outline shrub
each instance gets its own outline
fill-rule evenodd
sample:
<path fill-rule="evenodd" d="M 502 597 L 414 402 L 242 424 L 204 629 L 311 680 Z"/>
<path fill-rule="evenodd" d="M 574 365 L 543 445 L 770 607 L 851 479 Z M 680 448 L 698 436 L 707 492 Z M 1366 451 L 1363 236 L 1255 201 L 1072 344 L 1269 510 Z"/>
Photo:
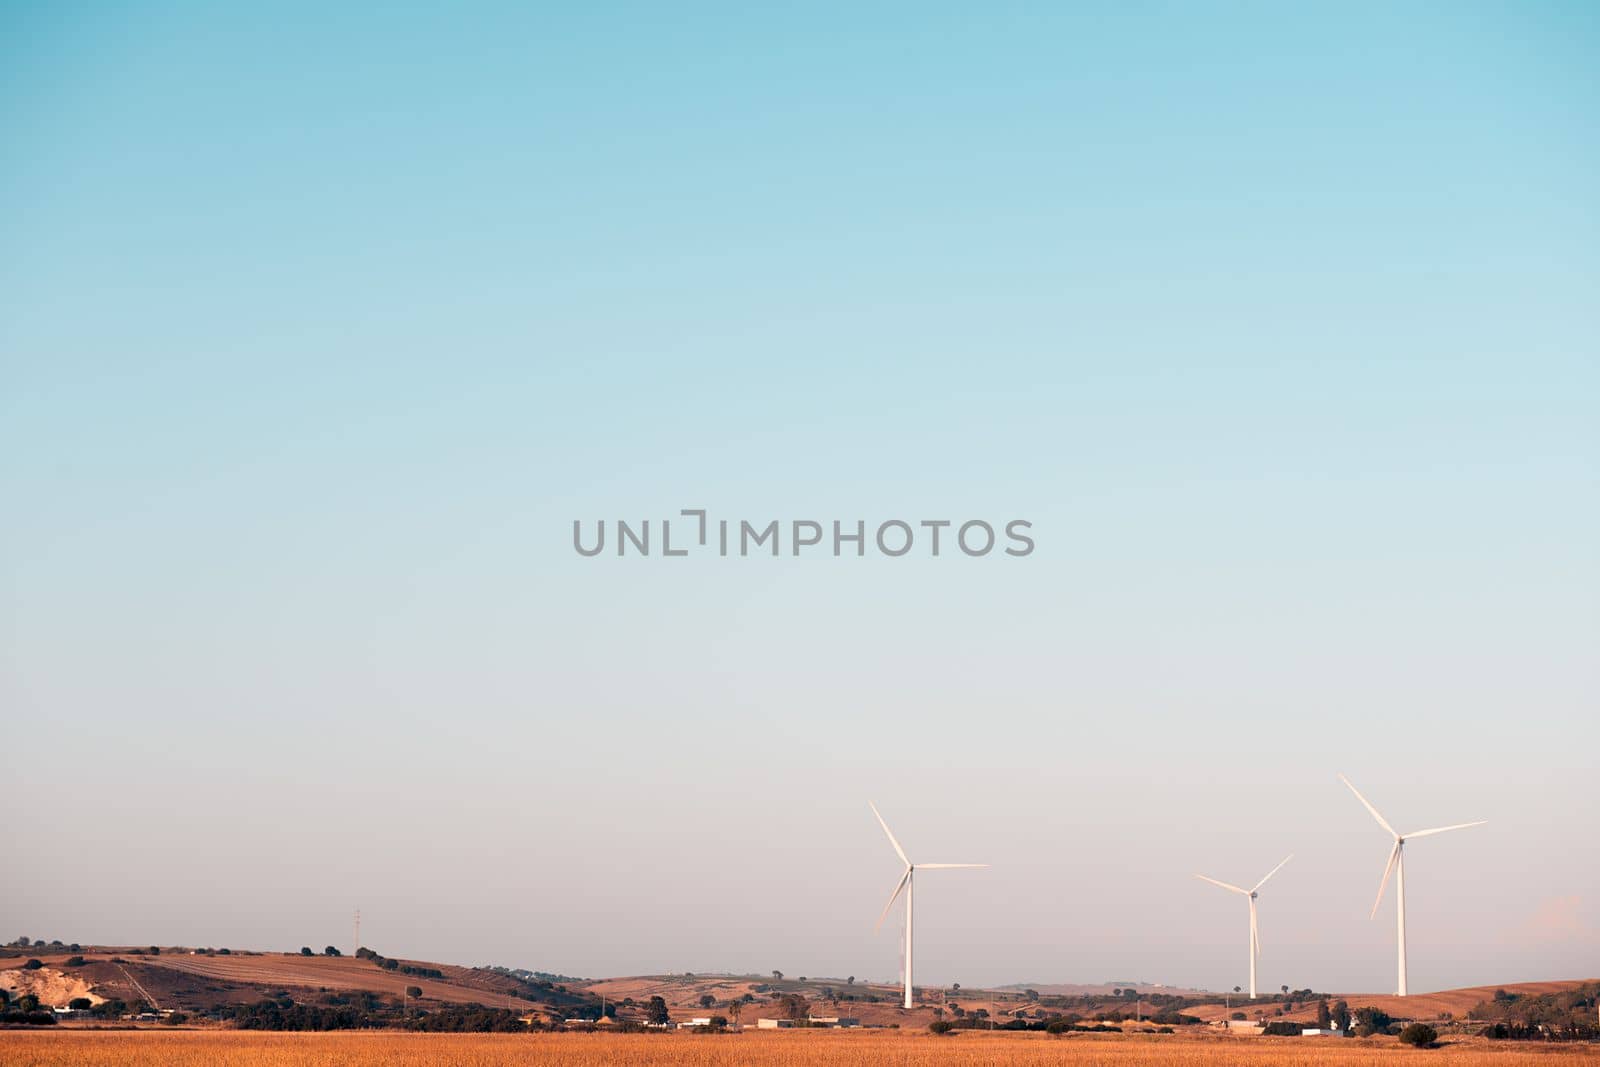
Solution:
<path fill-rule="evenodd" d="M 85 965 L 85 959 L 80 955 L 75 955 L 70 957 L 64 962 L 64 966 L 69 967 L 80 967 Z"/>
<path fill-rule="evenodd" d="M 175 1011 L 163 1018 L 163 1025 L 175 1026 L 185 1024 L 188 1020 L 188 1014 L 181 1012 Z"/>
<path fill-rule="evenodd" d="M 68 1006 L 71 1010 L 78 1011 L 88 1011 L 92 1006 L 92 1002 L 86 997 L 79 997 L 71 999 Z"/>
<path fill-rule="evenodd" d="M 44 966 L 41 961 L 35 958 L 30 958 L 23 965 L 23 970 L 36 970 L 40 969 Z"/>
<path fill-rule="evenodd" d="M 304 957 L 309 957 L 314 955 L 313 950 L 308 946 L 303 946 L 300 950 L 300 955 Z"/>
<path fill-rule="evenodd" d="M 950 1033 L 954 1028 L 954 1024 L 947 1020 L 940 1019 L 936 1019 L 927 1026 L 931 1033 L 938 1035 L 944 1035 Z"/>
<path fill-rule="evenodd" d="M 1301 1024 L 1283 1021 L 1274 1021 L 1266 1024 L 1263 1030 L 1263 1035 L 1274 1036 L 1299 1036 L 1302 1028 Z"/>
<path fill-rule="evenodd" d="M 1438 1035 L 1436 1030 L 1432 1027 L 1422 1023 L 1411 1023 L 1402 1030 L 1399 1036 L 1400 1043 L 1420 1047 L 1431 1047 L 1436 1043 Z"/>

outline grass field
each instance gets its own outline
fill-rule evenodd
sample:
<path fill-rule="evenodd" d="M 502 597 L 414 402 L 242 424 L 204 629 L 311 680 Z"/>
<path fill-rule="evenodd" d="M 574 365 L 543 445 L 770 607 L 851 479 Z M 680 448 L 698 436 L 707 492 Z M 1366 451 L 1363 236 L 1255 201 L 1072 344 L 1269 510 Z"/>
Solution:
<path fill-rule="evenodd" d="M 1600 1046 L 1452 1044 L 1432 1051 L 1406 1049 L 1389 1040 L 1277 1039 L 1214 1037 L 1118 1037 L 964 1033 L 955 1037 L 889 1032 L 747 1033 L 717 1036 L 684 1034 L 632 1035 L 576 1034 L 481 1035 L 366 1033 L 294 1034 L 227 1031 L 60 1031 L 52 1032 L 0 1032 L 0 1062 L 12 1067 L 69 1064 L 91 1067 L 287 1067 L 301 1064 L 316 1067 L 421 1067 L 446 1063 L 455 1067 L 498 1067 L 511 1064 L 622 1065 L 673 1067 L 690 1064 L 795 1067 L 802 1064 L 899 1065 L 987 1064 L 997 1067 L 1052 1063 L 1113 1067 L 1267 1067 L 1340 1067 L 1421 1059 L 1466 1067 L 1544 1067 L 1600 1063 Z"/>

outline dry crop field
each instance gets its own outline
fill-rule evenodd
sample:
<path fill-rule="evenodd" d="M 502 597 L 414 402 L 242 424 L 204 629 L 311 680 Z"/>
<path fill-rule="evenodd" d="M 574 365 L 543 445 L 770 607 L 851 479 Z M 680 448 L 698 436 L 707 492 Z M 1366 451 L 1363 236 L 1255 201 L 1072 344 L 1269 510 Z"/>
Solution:
<path fill-rule="evenodd" d="M 50 1032 L 0 1032 L 0 1062 L 12 1067 L 69 1064 L 91 1067 L 289 1067 L 294 1064 L 321 1067 L 423 1067 L 444 1063 L 458 1067 L 498 1067 L 516 1064 L 562 1064 L 570 1067 L 716 1065 L 720 1067 L 797 1067 L 802 1064 L 905 1065 L 983 1064 L 1004 1067 L 1051 1063 L 1113 1067 L 1336 1067 L 1418 1060 L 1462 1067 L 1545 1067 L 1600 1063 L 1600 1047 L 1460 1043 L 1429 1051 L 1404 1049 L 1391 1040 L 1287 1039 L 1170 1036 L 1152 1037 L 1078 1036 L 1058 1039 L 1038 1034 L 963 1033 L 953 1037 L 883 1031 L 623 1035 L 590 1034 L 464 1035 L 373 1032 L 343 1033 L 269 1033 L 226 1031 L 58 1031 Z"/>

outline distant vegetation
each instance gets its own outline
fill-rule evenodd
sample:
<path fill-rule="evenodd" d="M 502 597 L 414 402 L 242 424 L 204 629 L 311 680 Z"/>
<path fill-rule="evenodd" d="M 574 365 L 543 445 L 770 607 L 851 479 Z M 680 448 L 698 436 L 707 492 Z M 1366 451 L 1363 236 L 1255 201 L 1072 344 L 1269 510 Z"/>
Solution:
<path fill-rule="evenodd" d="M 210 1015 L 218 1021 L 229 1022 L 239 1029 L 278 1031 L 334 1031 L 390 1027 L 434 1032 L 522 1032 L 528 1029 L 516 1012 L 473 1005 L 449 1005 L 430 1010 L 406 1012 L 403 1006 L 370 993 L 352 995 L 324 994 L 317 1003 L 300 1003 L 285 995 L 245 1005 L 230 1005 Z"/>
<path fill-rule="evenodd" d="M 1498 1040 L 1593 1040 L 1600 1037 L 1600 1028 L 1596 1021 L 1600 1003 L 1600 983 L 1589 982 L 1576 989 L 1546 994 L 1517 994 L 1498 989 L 1491 1000 L 1481 1002 L 1468 1013 L 1468 1020 L 1488 1022 L 1481 1032 L 1483 1036 Z"/>
<path fill-rule="evenodd" d="M 371 949 L 363 947 L 356 951 L 357 958 L 366 959 L 385 969 L 411 976 L 440 979 L 444 977 L 443 971 L 438 968 L 401 963 L 400 961 L 384 957 Z"/>

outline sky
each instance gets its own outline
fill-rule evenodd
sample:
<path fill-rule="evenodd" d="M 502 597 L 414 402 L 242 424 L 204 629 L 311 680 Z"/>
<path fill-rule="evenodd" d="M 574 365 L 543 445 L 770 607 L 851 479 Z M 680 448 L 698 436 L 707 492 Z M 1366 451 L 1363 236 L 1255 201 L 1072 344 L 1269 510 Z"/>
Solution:
<path fill-rule="evenodd" d="M 1379 992 L 1394 982 L 1393 899 L 1368 919 L 1390 841 L 1335 777 L 1342 770 L 1401 829 L 1490 820 L 1407 848 L 1411 989 L 1592 975 L 1600 944 L 1600 862 L 1592 833 L 1600 693 L 1600 134 L 1600 11 L 1585 3 L 1387 5 L 724 5 L 0 5 L 0 712 L 5 739 L 0 936 L 280 949 L 347 943 L 358 905 L 364 942 L 387 955 L 599 975 L 692 970 L 893 978 L 898 918 L 872 931 L 900 867 L 866 805 L 875 800 L 914 860 L 993 864 L 918 879 L 918 981 L 944 984 L 1129 980 L 1227 988 L 1245 981 L 1245 907 L 1193 874 L 1249 884 L 1294 852 L 1261 897 L 1262 986 Z M 572 523 L 661 522 L 698 507 L 714 520 L 1031 522 L 1032 554 L 770 555 L 579 556 Z"/>

